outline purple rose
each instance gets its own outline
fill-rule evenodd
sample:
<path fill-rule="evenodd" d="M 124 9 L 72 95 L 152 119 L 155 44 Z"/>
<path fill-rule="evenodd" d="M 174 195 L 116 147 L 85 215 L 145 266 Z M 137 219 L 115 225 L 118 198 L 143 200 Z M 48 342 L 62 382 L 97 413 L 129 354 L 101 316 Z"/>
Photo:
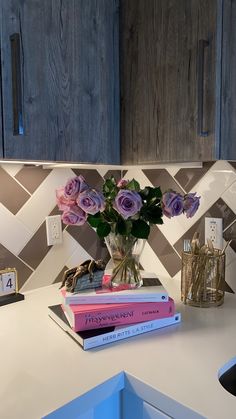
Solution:
<path fill-rule="evenodd" d="M 100 210 L 100 212 L 104 211 L 105 207 L 105 203 L 104 196 L 99 192 L 94 189 L 88 189 L 83 192 L 79 194 L 76 201 L 79 207 L 80 207 L 87 213 L 93 215 L 99 212 Z"/>
<path fill-rule="evenodd" d="M 132 216 L 133 216 L 139 212 L 142 206 L 142 200 L 140 196 L 136 191 L 124 190 L 120 190 L 117 195 L 114 202 L 113 206 L 116 211 L 123 216 L 124 219 L 126 219 Z"/>
<path fill-rule="evenodd" d="M 169 218 L 176 216 L 177 216 L 183 213 L 184 201 L 184 200 L 183 196 L 175 192 L 171 191 L 164 193 L 162 198 L 163 210 L 163 214 L 167 216 Z"/>
<path fill-rule="evenodd" d="M 198 197 L 197 198 L 196 193 L 190 193 L 186 195 L 184 199 L 184 212 L 187 218 L 191 218 L 196 212 L 200 204 L 200 197 Z"/>
<path fill-rule="evenodd" d="M 64 224 L 73 225 L 82 225 L 86 222 L 87 216 L 87 214 L 80 208 L 76 205 L 72 206 L 67 210 L 64 211 L 61 217 L 62 221 Z"/>
<path fill-rule="evenodd" d="M 87 185 L 83 176 L 81 175 L 79 176 L 77 176 L 71 179 L 66 183 L 64 192 L 66 197 L 76 199 L 79 193 L 83 192 L 84 190 L 88 189 L 88 185 Z"/>

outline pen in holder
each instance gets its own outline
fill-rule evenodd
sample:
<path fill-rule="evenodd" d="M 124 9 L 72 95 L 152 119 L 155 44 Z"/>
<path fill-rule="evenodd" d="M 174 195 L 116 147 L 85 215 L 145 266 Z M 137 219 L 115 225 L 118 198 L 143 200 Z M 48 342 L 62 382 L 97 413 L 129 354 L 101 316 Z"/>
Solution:
<path fill-rule="evenodd" d="M 181 299 L 185 304 L 200 307 L 220 306 L 224 301 L 225 267 L 225 251 L 215 249 L 209 240 L 208 244 L 201 247 L 192 242 L 191 243 L 191 249 L 182 253 L 181 287 Z"/>

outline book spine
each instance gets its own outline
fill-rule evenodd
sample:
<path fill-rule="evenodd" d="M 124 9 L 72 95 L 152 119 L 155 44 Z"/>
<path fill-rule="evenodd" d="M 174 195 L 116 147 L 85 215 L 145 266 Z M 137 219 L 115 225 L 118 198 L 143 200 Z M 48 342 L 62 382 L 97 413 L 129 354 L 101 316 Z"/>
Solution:
<path fill-rule="evenodd" d="M 62 303 L 67 305 L 86 304 L 108 304 L 125 303 L 158 302 L 164 302 L 168 301 L 168 296 L 167 291 L 159 294 L 137 295 L 133 295 L 129 296 L 125 295 L 121 296 L 113 296 L 106 294 L 108 296 L 104 297 L 101 294 L 90 297 L 91 296 L 86 297 L 82 295 L 78 295 L 66 296 L 62 297 Z"/>
<path fill-rule="evenodd" d="M 62 308 L 69 314 L 69 318 L 72 320 L 70 323 L 74 331 L 76 332 L 84 330 L 96 329 L 104 327 L 115 326 L 129 324 L 133 324 L 172 316 L 175 311 L 175 307 L 173 299 L 169 298 L 168 302 L 150 303 L 138 303 L 134 304 L 132 303 L 122 306 L 114 308 L 111 306 L 109 309 L 103 310 L 98 309 L 92 312 L 83 313 L 74 311 L 77 306 L 67 306 Z"/>
<path fill-rule="evenodd" d="M 94 337 L 90 338 L 84 340 L 83 348 L 86 350 L 96 347 L 108 344 L 112 342 L 122 340 L 129 337 L 136 336 L 148 332 L 159 329 L 176 324 L 181 322 L 181 313 L 177 313 L 170 317 L 164 318 L 129 326 L 122 328 L 118 328 L 118 330 Z"/>

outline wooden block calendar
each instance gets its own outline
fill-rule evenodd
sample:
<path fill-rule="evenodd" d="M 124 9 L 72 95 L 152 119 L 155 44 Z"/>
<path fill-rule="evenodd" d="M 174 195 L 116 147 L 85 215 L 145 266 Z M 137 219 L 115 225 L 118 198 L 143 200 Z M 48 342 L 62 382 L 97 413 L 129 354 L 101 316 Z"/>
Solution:
<path fill-rule="evenodd" d="M 1 270 L 0 271 L 0 306 L 1 306 L 19 301 L 24 299 L 24 295 L 18 292 L 18 285 L 17 270 L 14 268 L 6 268 Z"/>

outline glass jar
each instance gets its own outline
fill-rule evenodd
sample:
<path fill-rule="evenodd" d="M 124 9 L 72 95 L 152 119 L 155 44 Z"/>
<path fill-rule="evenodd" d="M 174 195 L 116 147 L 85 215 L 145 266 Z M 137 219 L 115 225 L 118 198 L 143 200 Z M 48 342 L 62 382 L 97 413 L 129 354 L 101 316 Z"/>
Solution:
<path fill-rule="evenodd" d="M 183 252 L 182 255 L 181 284 L 181 300 L 186 304 L 199 307 L 204 307 L 217 306 L 221 305 L 224 301 L 225 268 L 225 253 L 223 253 L 219 250 L 215 249 L 213 254 L 194 254 L 190 252 Z"/>

